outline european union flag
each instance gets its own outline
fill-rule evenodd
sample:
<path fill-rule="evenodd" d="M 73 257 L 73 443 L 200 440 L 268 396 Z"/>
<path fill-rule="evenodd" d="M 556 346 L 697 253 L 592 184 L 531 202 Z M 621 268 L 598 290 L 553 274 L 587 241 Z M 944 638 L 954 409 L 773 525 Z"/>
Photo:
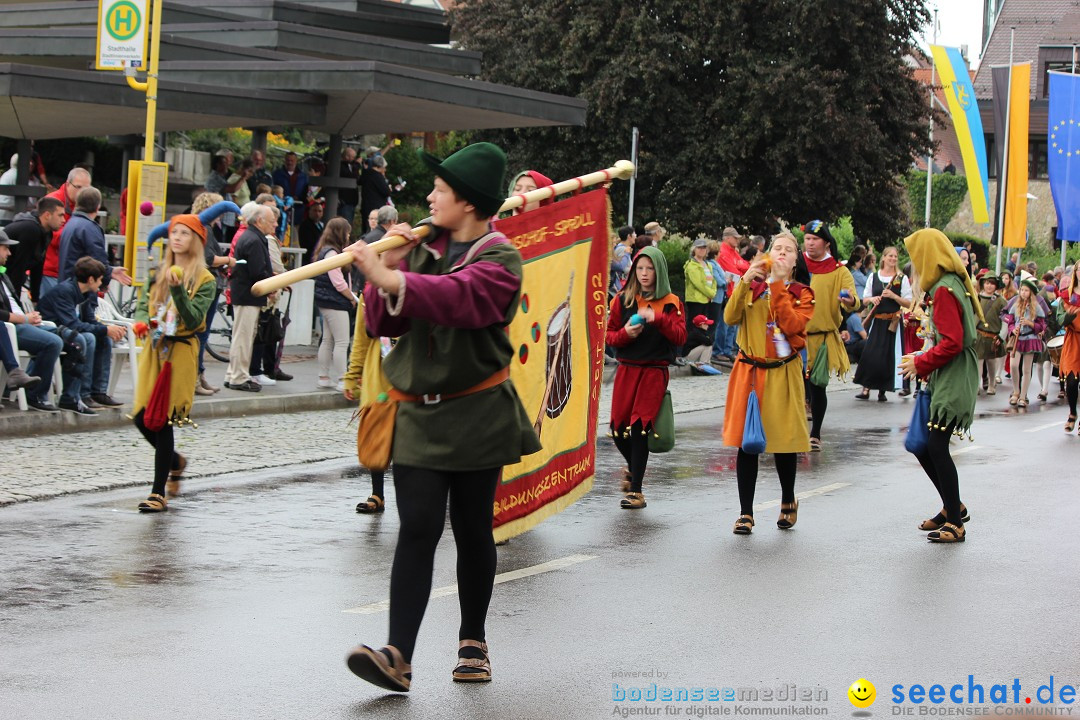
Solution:
<path fill-rule="evenodd" d="M 1080 76 L 1057 72 L 1049 72 L 1048 168 L 1050 183 L 1058 218 L 1058 238 L 1064 241 L 1080 242 Z"/>

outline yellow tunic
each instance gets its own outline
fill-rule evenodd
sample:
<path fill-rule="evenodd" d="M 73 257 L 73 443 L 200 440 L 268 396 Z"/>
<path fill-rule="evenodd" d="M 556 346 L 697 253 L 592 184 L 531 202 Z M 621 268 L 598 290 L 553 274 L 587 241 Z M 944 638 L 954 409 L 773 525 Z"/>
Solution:
<path fill-rule="evenodd" d="M 729 381 L 723 432 L 724 445 L 741 448 L 746 415 L 747 399 L 751 391 L 757 393 L 768 453 L 809 452 L 809 437 L 804 412 L 804 388 L 801 361 L 796 357 L 791 361 L 777 368 L 758 368 L 740 361 L 735 362 Z M 726 324 L 739 326 L 737 341 L 741 356 L 768 362 L 777 362 L 778 356 L 767 323 L 774 320 L 791 345 L 791 352 L 797 355 L 805 341 L 805 328 L 813 310 L 813 292 L 804 285 L 786 286 L 781 282 L 771 283 L 768 294 L 754 300 L 750 285 L 740 279 L 727 303 L 723 317 Z"/>
<path fill-rule="evenodd" d="M 375 400 L 380 394 L 389 390 L 391 386 L 382 369 L 382 346 L 379 340 L 367 335 L 364 317 L 364 301 L 362 295 L 356 310 L 356 319 L 348 369 L 343 377 L 344 387 L 356 397 L 361 408 Z"/>
<path fill-rule="evenodd" d="M 171 289 L 170 301 L 178 306 L 176 335 L 162 338 L 154 343 L 150 337 L 144 343 L 138 361 L 137 385 L 132 412 L 132 416 L 145 408 L 165 362 L 171 362 L 170 403 L 169 420 L 178 426 L 190 422 L 189 414 L 193 403 L 195 386 L 198 378 L 198 359 L 199 341 L 196 335 L 204 330 L 206 313 L 217 291 L 216 280 L 210 272 L 204 269 L 196 282 L 185 292 L 183 287 Z M 148 298 L 153 282 L 151 277 L 143 288 L 135 318 L 145 323 L 157 315 L 158 307 L 150 305 Z M 188 326 L 187 321 L 193 322 L 196 318 L 198 322 L 194 328 Z"/>
<path fill-rule="evenodd" d="M 841 266 L 829 273 L 817 273 L 812 276 L 811 285 L 815 299 L 815 310 L 812 318 L 807 326 L 807 374 L 809 375 L 822 344 L 826 343 L 830 370 L 842 378 L 850 369 L 849 359 L 839 333 L 842 320 L 842 313 L 839 297 L 840 291 L 846 289 L 855 300 L 855 304 L 849 309 L 857 311 L 862 304 L 856 294 L 854 279 L 846 267 Z"/>

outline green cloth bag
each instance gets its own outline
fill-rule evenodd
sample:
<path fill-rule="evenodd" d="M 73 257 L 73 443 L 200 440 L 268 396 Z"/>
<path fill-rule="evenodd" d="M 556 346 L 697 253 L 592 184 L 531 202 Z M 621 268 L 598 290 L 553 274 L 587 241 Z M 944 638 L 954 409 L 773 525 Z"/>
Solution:
<path fill-rule="evenodd" d="M 663 398 L 659 411 L 653 425 L 652 433 L 648 437 L 648 448 L 651 453 L 665 453 L 671 451 L 675 444 L 675 427 L 672 400 L 670 391 L 666 391 Z"/>
<path fill-rule="evenodd" d="M 814 361 L 809 377 L 809 381 L 814 385 L 820 387 L 826 387 L 829 382 L 830 371 L 829 366 L 829 358 L 827 344 L 823 342 Z"/>

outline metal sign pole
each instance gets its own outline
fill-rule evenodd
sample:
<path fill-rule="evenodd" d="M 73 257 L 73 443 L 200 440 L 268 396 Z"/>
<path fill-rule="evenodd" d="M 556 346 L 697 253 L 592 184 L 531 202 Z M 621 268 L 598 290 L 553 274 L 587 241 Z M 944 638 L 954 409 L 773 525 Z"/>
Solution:
<path fill-rule="evenodd" d="M 632 138 L 631 161 L 634 165 L 634 172 L 630 179 L 629 192 L 629 200 L 627 221 L 627 225 L 633 226 L 635 193 L 638 159 L 639 137 L 639 129 L 635 126 L 632 131 Z"/>

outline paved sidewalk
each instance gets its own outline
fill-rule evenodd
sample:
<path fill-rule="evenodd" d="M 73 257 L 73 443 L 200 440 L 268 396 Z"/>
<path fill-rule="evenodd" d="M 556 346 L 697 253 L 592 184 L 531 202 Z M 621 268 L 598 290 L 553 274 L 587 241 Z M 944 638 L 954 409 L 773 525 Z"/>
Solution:
<path fill-rule="evenodd" d="M 348 406 L 319 411 L 266 413 L 245 417 L 216 418 L 197 423 L 200 427 L 177 430 L 177 450 L 191 458 L 186 477 L 201 478 L 237 472 L 247 472 L 301 463 L 355 459 L 355 425 L 351 424 L 352 408 Z M 149 484 L 152 472 L 153 453 L 129 421 L 118 428 L 40 437 L 6 437 L 0 445 L 0 467 L 4 468 L 0 484 L 0 505 L 75 493 Z M 686 413 L 723 407 L 726 396 L 727 376 L 678 376 L 673 377 L 670 385 L 675 413 Z M 603 384 L 599 421 L 601 437 L 609 420 L 612 384 Z M 855 391 L 851 385 L 834 383 L 830 385 L 830 392 Z"/>

